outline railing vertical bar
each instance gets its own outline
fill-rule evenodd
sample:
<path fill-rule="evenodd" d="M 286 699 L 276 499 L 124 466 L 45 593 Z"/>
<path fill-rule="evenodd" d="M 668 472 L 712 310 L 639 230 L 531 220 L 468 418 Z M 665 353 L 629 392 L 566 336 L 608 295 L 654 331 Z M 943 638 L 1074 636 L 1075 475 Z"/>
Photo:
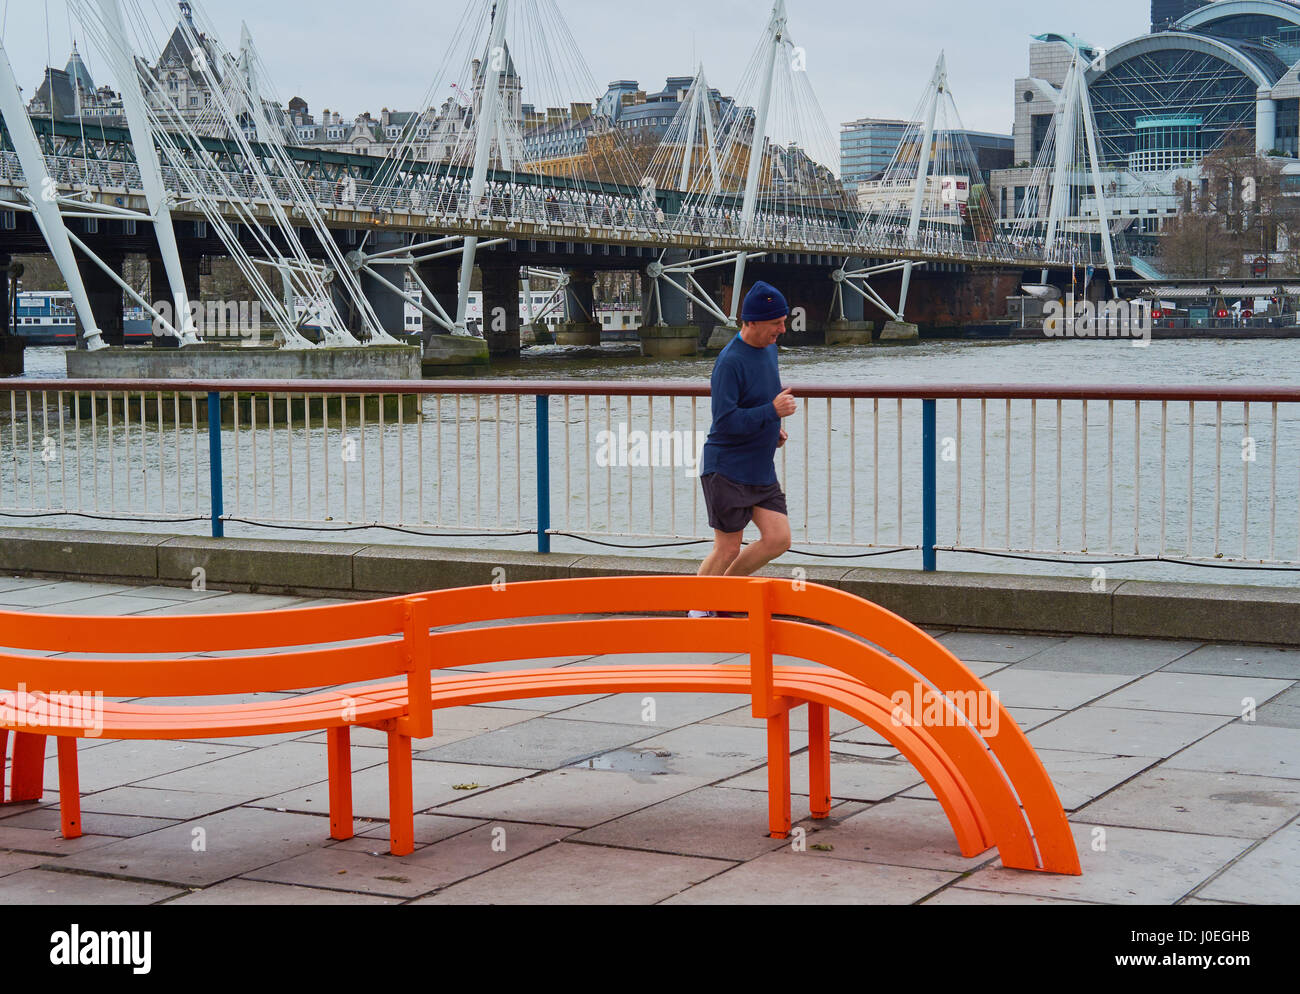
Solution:
<path fill-rule="evenodd" d="M 669 488 L 669 513 L 670 519 L 667 534 L 671 537 L 677 537 L 676 492 L 678 483 L 675 471 L 670 477 L 671 484 Z M 678 425 L 676 413 L 676 395 L 669 397 L 669 408 L 670 438 L 678 429 Z M 690 458 L 694 459 L 697 449 L 694 432 L 690 431 L 682 435 L 690 449 Z M 697 464 L 695 468 L 697 475 L 699 468 Z"/>
<path fill-rule="evenodd" d="M 200 468 L 198 454 L 198 438 L 199 432 L 197 423 L 198 395 L 191 392 L 190 396 L 191 418 L 191 439 L 192 461 L 194 473 L 194 510 L 196 514 L 200 509 Z M 110 416 L 111 414 L 111 397 L 110 399 Z"/>
<path fill-rule="evenodd" d="M 164 438 L 163 413 L 163 394 L 159 390 L 155 396 L 157 408 L 157 437 L 159 480 L 160 510 L 166 512 L 166 496 L 165 463 L 163 442 Z"/>
<path fill-rule="evenodd" d="M 564 470 L 565 474 L 564 501 L 564 526 L 566 530 L 572 531 L 572 505 L 573 499 L 572 476 L 571 398 L 567 393 L 563 398 L 564 437 L 565 461 Z"/>
<path fill-rule="evenodd" d="M 612 481 L 612 475 L 613 459 L 608 459 L 606 467 L 606 518 L 605 534 L 614 534 L 614 515 Z M 614 401 L 613 395 L 606 395 L 605 400 L 606 430 L 606 439 L 612 439 L 612 408 Z"/>
<path fill-rule="evenodd" d="M 628 490 L 627 494 L 628 500 L 628 532 L 630 533 L 634 530 L 635 524 L 633 485 L 633 475 L 631 463 L 629 458 L 627 480 Z M 629 432 L 633 421 L 632 396 L 628 395 L 625 399 L 626 415 L 626 422 Z"/>
<path fill-rule="evenodd" d="M 124 464 L 123 468 L 125 489 L 129 498 L 132 484 L 131 457 L 132 448 L 130 434 L 130 424 L 131 410 L 130 397 L 127 391 L 123 391 L 122 395 L 123 405 L 123 444 Z"/>
<path fill-rule="evenodd" d="M 358 398 L 358 407 L 359 457 L 360 476 L 359 480 L 360 494 L 360 521 L 364 523 L 370 523 L 368 512 L 368 476 L 366 468 L 367 442 L 367 420 L 365 407 L 368 396 L 363 392 Z"/>
<path fill-rule="evenodd" d="M 1063 531 L 1063 489 L 1064 485 L 1063 464 L 1064 459 L 1063 446 L 1063 401 L 1058 399 L 1056 405 L 1056 551 L 1060 552 L 1064 550 Z M 1085 425 L 1085 447 L 1087 430 Z"/>
<path fill-rule="evenodd" d="M 980 412 L 981 421 L 980 432 L 980 478 L 981 482 L 980 491 L 980 548 L 987 548 L 987 399 L 982 398 Z"/>
<path fill-rule="evenodd" d="M 49 463 L 53 460 L 46 459 L 45 451 L 48 447 L 45 440 L 50 438 L 48 412 L 48 392 L 42 389 L 41 396 L 42 426 L 42 460 L 45 496 L 44 510 L 52 510 Z M 61 458 L 61 448 L 58 456 Z"/>
<path fill-rule="evenodd" d="M 849 407 L 850 483 L 850 545 L 857 545 L 856 484 L 857 475 L 856 470 L 856 431 L 857 427 L 856 412 L 856 398 L 850 398 Z"/>
<path fill-rule="evenodd" d="M 1192 557 L 1194 544 L 1194 461 L 1196 424 L 1195 419 L 1195 401 L 1189 401 L 1188 438 L 1189 449 L 1188 454 L 1188 504 L 1187 527 L 1187 556 Z"/>
<path fill-rule="evenodd" d="M 1246 559 L 1248 551 L 1249 506 L 1249 485 L 1250 459 L 1243 459 L 1242 502 L 1242 560 Z M 1243 416 L 1244 438 L 1251 439 L 1251 421 L 1250 402 L 1246 400 L 1243 404 Z M 1252 458 L 1256 454 L 1257 448 L 1252 439 Z"/>
<path fill-rule="evenodd" d="M 1160 505 L 1161 505 L 1159 554 L 1161 558 L 1165 557 L 1167 550 L 1166 528 L 1167 524 L 1167 445 L 1168 410 L 1168 401 L 1162 401 L 1161 408 L 1161 440 L 1160 453 L 1161 492 Z"/>
<path fill-rule="evenodd" d="M 348 398 L 346 394 L 340 394 L 340 440 L 339 455 L 341 470 L 342 488 L 342 512 L 340 520 L 348 523 L 351 519 L 349 513 L 349 454 L 355 459 L 355 449 L 350 448 L 348 444 L 350 440 L 347 433 L 347 414 Z"/>
<path fill-rule="evenodd" d="M 306 492 L 304 520 L 312 520 L 312 502 L 314 491 L 312 477 L 312 456 L 310 411 L 311 407 L 311 395 L 303 394 L 303 445 L 305 460 L 305 488 Z M 322 430 L 326 426 L 322 418 Z M 236 397 L 236 411 L 238 406 Z"/>
<path fill-rule="evenodd" d="M 1278 404 L 1275 400 L 1271 405 L 1272 417 L 1271 444 L 1270 513 L 1269 561 L 1276 562 L 1277 484 L 1277 472 L 1280 453 L 1280 446 L 1278 436 Z"/>
<path fill-rule="evenodd" d="M 295 518 L 296 512 L 295 489 L 295 475 L 293 424 L 292 410 L 293 394 L 285 394 L 285 439 L 287 456 L 288 482 L 288 516 L 291 520 Z"/>
<path fill-rule="evenodd" d="M 804 436 L 803 457 L 803 536 L 805 542 L 810 541 L 810 454 L 811 436 L 812 432 L 810 410 L 810 401 L 805 397 L 802 402 Z"/>
<path fill-rule="evenodd" d="M 962 548 L 963 523 L 963 494 L 964 486 L 963 463 L 964 412 L 963 407 L 963 399 L 959 397 L 956 401 L 956 455 L 955 532 L 955 547 Z"/>
<path fill-rule="evenodd" d="M 897 454 L 896 466 L 897 478 L 896 500 L 897 514 L 897 545 L 901 547 L 907 543 L 904 533 L 904 468 L 903 401 L 900 397 L 896 403 L 896 416 L 897 438 L 896 444 Z"/>
<path fill-rule="evenodd" d="M 208 393 L 208 423 L 211 515 L 212 538 L 224 538 L 224 519 L 222 449 L 221 395 L 214 391 Z"/>
<path fill-rule="evenodd" d="M 444 491 L 443 478 L 445 465 L 442 436 L 442 395 L 438 393 L 435 397 L 435 412 L 436 426 L 435 430 L 436 452 L 435 467 L 437 483 L 436 499 L 437 503 L 437 526 L 442 528 L 443 520 L 443 507 Z"/>
<path fill-rule="evenodd" d="M 880 424 L 879 407 L 880 403 L 879 398 L 873 398 L 873 530 L 873 546 L 879 547 L 880 541 L 879 519 L 880 495 L 879 472 L 880 468 L 879 447 Z"/>
<path fill-rule="evenodd" d="M 182 470 L 181 452 L 182 448 L 181 426 L 181 396 L 179 392 L 173 390 L 173 432 L 174 442 L 173 446 L 176 457 L 176 506 L 178 514 L 183 513 L 183 502 L 181 486 Z M 92 397 L 92 418 L 93 414 L 93 395 Z"/>
<path fill-rule="evenodd" d="M 116 473 L 114 451 L 114 436 L 113 395 L 110 391 L 105 394 L 107 405 L 106 416 L 107 420 L 106 431 L 108 442 L 109 493 L 109 508 L 111 512 L 116 512 Z M 198 490 L 197 465 L 197 442 L 195 442 L 196 462 L 196 495 Z M 197 435 L 197 425 L 194 431 Z"/>
<path fill-rule="evenodd" d="M 1134 401 L 1134 516 L 1133 521 L 1134 555 L 1140 555 L 1141 478 L 1141 400 Z"/>
<path fill-rule="evenodd" d="M 1222 473 L 1222 401 L 1216 403 L 1215 489 L 1214 510 L 1214 553 L 1216 560 L 1221 552 L 1220 542 L 1221 530 L 1221 495 Z"/>
<path fill-rule="evenodd" d="M 267 518 L 273 520 L 280 517 L 277 512 L 276 495 L 276 482 L 278 463 L 276 456 L 276 437 L 274 412 L 276 397 L 275 393 L 268 393 L 268 439 L 270 502 L 267 513 Z"/>
<path fill-rule="evenodd" d="M 1037 421 L 1037 399 L 1031 399 L 1030 443 L 1030 527 L 1029 550 L 1037 550 L 1037 473 L 1038 463 L 1037 454 L 1038 450 Z"/>
<path fill-rule="evenodd" d="M 698 527 L 699 518 L 698 509 L 699 497 L 702 487 L 695 485 L 692 489 L 692 509 L 691 530 L 688 534 L 695 534 L 694 529 Z M 691 416 L 692 438 L 698 437 L 695 433 L 699 432 L 698 421 L 697 398 L 693 396 L 691 400 Z M 783 454 L 783 484 L 786 479 L 784 449 Z"/>
<path fill-rule="evenodd" d="M 549 396 L 540 396 L 536 397 L 537 493 L 537 528 L 538 550 L 539 554 L 548 554 L 551 550 L 550 525 L 551 505 L 550 480 L 550 451 Z"/>
<path fill-rule="evenodd" d="M 148 479 L 147 454 L 147 440 L 146 436 L 148 425 L 145 397 L 143 390 L 140 395 L 140 419 L 141 441 L 141 470 L 143 486 L 144 507 L 148 509 Z"/>
<path fill-rule="evenodd" d="M 463 451 L 462 418 L 463 395 L 457 393 L 456 398 L 455 418 L 456 422 L 456 445 L 455 476 L 456 486 L 455 497 L 457 526 L 463 529 L 465 526 L 463 512 L 464 501 L 463 496 L 462 465 L 464 456 Z"/>
<path fill-rule="evenodd" d="M 832 429 L 833 420 L 832 413 L 832 402 L 831 398 L 826 398 L 826 416 L 827 420 L 826 429 L 826 499 L 827 539 L 828 543 L 833 542 L 833 523 L 834 518 L 832 501 L 833 491 L 833 465 L 834 461 Z"/>
<path fill-rule="evenodd" d="M 931 573 L 937 571 L 937 466 L 938 455 L 937 444 L 937 400 L 925 398 L 922 403 L 923 497 L 923 534 L 922 538 L 923 570 Z"/>
<path fill-rule="evenodd" d="M 1012 480 L 1011 466 L 1012 462 L 1011 427 L 1012 421 L 1012 400 L 1008 397 L 1005 402 L 1005 413 L 1004 422 L 1005 436 L 1004 469 L 1004 493 L 1005 515 L 1004 530 L 1006 542 L 1006 548 L 1010 551 L 1013 547 L 1011 528 Z"/>
<path fill-rule="evenodd" d="M 93 484 L 92 488 L 93 510 L 97 513 L 100 509 L 99 500 L 99 461 L 98 438 L 97 395 L 93 390 L 90 394 L 91 414 Z M 15 437 L 14 445 L 15 465 L 15 504 L 17 499 L 17 491 L 16 462 L 17 454 Z M 180 447 L 178 443 L 177 450 L 179 459 Z M 180 474 L 178 471 L 178 495 Z M 11 393 L 11 403 L 14 398 Z"/>
<path fill-rule="evenodd" d="M 1115 442 L 1115 421 L 1114 416 L 1115 402 L 1111 399 L 1108 403 L 1108 422 L 1107 492 L 1108 498 L 1108 524 L 1106 553 L 1114 553 L 1114 528 L 1115 506 L 1114 482 Z"/>
<path fill-rule="evenodd" d="M 478 393 L 475 397 L 475 450 L 474 454 L 475 470 L 476 502 L 476 528 L 482 530 L 482 395 Z"/>

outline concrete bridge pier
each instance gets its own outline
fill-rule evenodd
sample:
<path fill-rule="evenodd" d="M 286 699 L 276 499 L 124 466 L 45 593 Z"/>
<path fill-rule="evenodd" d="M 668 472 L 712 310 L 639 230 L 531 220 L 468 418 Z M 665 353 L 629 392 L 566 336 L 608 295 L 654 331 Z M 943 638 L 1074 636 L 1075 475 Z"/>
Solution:
<path fill-rule="evenodd" d="M 864 299 L 856 291 L 847 287 L 842 287 L 842 314 L 832 315 L 826 326 L 825 342 L 827 346 L 869 346 L 873 345 L 874 323 L 866 320 Z M 862 258 L 849 259 L 844 269 L 849 271 L 864 268 L 865 262 Z"/>
<path fill-rule="evenodd" d="M 358 272 L 361 289 L 381 328 L 391 336 L 401 339 L 409 333 L 405 322 L 406 302 L 365 271 Z M 407 241 L 400 235 L 390 234 L 373 237 L 367 247 L 369 252 L 380 252 L 401 248 Z M 404 289 L 405 271 L 397 266 L 376 266 L 377 270 L 390 282 Z M 359 314 L 353 333 L 362 332 Z"/>
<path fill-rule="evenodd" d="M 78 265 L 95 320 L 99 326 L 103 342 L 110 347 L 119 348 L 124 347 L 124 294 L 120 286 L 93 262 L 79 256 Z M 125 252 L 98 251 L 99 258 L 116 273 L 122 275 Z M 78 318 L 77 333 L 78 348 L 84 348 L 85 330 Z"/>
<path fill-rule="evenodd" d="M 158 306 L 165 303 L 170 308 L 174 308 L 174 299 L 163 261 L 160 256 L 150 255 L 148 259 L 150 290 L 149 303 L 165 315 L 169 312 Z M 201 301 L 200 257 L 196 255 L 181 255 L 181 263 L 186 295 L 191 304 Z M 154 348 L 174 349 L 180 347 L 179 339 L 169 334 L 155 334 L 150 341 Z M 206 340 L 210 337 L 211 329 L 205 328 L 200 319 L 196 319 L 198 335 Z M 173 325 L 177 327 L 184 319 L 184 315 L 172 315 Z"/>
<path fill-rule="evenodd" d="M 17 289 L 17 280 L 21 273 L 21 266 L 15 265 L 10 255 L 0 255 L 0 274 L 3 278 L 4 292 L 2 302 L 4 312 L 0 316 L 0 378 L 21 376 L 24 371 L 24 354 L 25 342 L 10 327 L 14 296 Z"/>
<path fill-rule="evenodd" d="M 567 320 L 554 328 L 556 345 L 567 346 L 601 347 L 601 325 L 594 320 L 595 314 L 594 291 L 595 275 L 591 269 L 573 269 L 568 272 L 570 282 L 568 290 L 573 299 L 567 302 L 568 310 Z"/>
<path fill-rule="evenodd" d="M 516 261 L 506 263 L 481 266 L 483 306 L 483 332 L 491 358 L 517 359 L 521 352 L 521 333 L 518 301 L 520 290 L 520 270 Z"/>
<path fill-rule="evenodd" d="M 426 330 L 423 336 L 423 355 L 422 366 L 425 376 L 436 375 L 465 367 L 479 367 L 489 365 L 490 358 L 487 340 L 475 337 L 456 336 L 437 325 L 431 327 L 426 316 Z M 426 262 L 418 265 L 417 271 L 421 279 L 451 317 L 455 317 L 459 285 L 459 265 L 453 262 Z"/>
<path fill-rule="evenodd" d="M 834 289 L 829 269 L 796 269 L 782 287 L 791 309 L 787 335 L 783 339 L 783 344 L 796 347 L 819 346 L 826 344 L 826 331 L 830 316 L 831 297 Z M 779 271 L 760 277 L 776 284 L 780 280 Z"/>
<path fill-rule="evenodd" d="M 688 322 L 688 301 L 685 295 L 661 282 L 657 298 L 654 292 L 654 279 L 658 269 L 658 262 L 648 268 L 649 284 L 648 293 L 644 294 L 642 327 L 638 330 L 643 356 L 649 358 L 677 358 L 696 355 L 699 351 L 700 328 Z M 668 252 L 664 258 L 664 264 L 673 264 L 685 261 L 689 254 L 683 250 Z M 679 274 L 671 278 L 681 284 L 686 277 Z"/>

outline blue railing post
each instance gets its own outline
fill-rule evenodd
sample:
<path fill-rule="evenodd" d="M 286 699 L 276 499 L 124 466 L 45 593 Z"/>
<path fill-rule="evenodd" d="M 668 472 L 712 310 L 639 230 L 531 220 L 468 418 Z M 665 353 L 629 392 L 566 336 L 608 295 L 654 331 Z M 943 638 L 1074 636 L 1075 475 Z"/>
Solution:
<path fill-rule="evenodd" d="M 549 529 L 551 521 L 550 466 L 549 396 L 537 396 L 536 401 L 537 423 L 537 521 L 538 553 L 549 554 L 551 550 Z"/>
<path fill-rule="evenodd" d="M 222 451 L 221 400 L 219 392 L 208 392 L 208 434 L 209 440 L 211 516 L 212 538 L 224 538 L 224 513 Z"/>
<path fill-rule="evenodd" d="M 937 465 L 938 459 L 937 436 L 937 401 L 933 399 L 924 399 L 923 404 L 923 538 L 922 546 L 924 572 L 937 572 Z"/>

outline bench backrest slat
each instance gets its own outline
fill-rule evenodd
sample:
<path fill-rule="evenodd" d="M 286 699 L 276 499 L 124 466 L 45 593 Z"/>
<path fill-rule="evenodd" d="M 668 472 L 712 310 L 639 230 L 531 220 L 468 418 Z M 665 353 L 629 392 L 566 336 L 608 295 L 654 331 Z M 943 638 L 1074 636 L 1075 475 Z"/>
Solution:
<path fill-rule="evenodd" d="M 250 657 L 149 660 L 113 660 L 66 657 L 37 659 L 0 653 L 0 689 L 12 691 L 23 685 L 29 692 L 102 694 L 106 698 L 213 696 L 283 691 L 390 679 L 407 673 L 407 655 L 401 640 L 388 643 Z"/>
<path fill-rule="evenodd" d="M 346 641 L 402 633 L 404 621 L 405 598 L 295 610 L 223 615 L 182 615 L 166 617 L 92 618 L 0 612 L 0 648 L 83 654 L 116 653 L 144 654 L 165 653 L 200 653 L 289 647 Z"/>

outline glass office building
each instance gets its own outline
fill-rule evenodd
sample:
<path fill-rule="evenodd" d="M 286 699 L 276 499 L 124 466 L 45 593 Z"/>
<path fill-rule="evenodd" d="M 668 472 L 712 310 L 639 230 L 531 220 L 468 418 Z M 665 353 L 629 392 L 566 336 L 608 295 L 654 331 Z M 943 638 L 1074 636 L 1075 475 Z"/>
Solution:
<path fill-rule="evenodd" d="M 854 190 L 858 183 L 879 175 L 888 167 L 911 123 L 903 120 L 865 118 L 843 124 L 841 132 L 841 177 L 847 189 Z"/>

